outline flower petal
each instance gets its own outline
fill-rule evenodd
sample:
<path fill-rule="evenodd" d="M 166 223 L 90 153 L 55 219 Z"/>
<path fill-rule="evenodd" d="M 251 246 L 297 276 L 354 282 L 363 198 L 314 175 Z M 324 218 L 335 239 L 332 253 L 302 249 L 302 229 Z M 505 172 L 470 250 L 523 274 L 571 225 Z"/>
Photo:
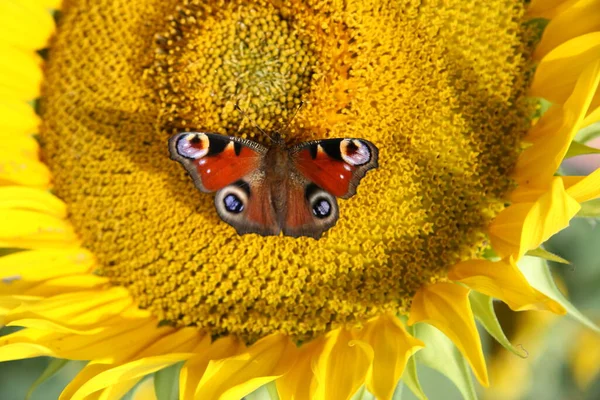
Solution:
<path fill-rule="evenodd" d="M 561 109 L 556 106 L 543 116 L 538 124 L 534 126 L 524 140 L 533 145 L 523 151 L 517 163 L 514 173 L 515 178 L 520 185 L 539 187 L 545 188 L 562 162 L 575 136 L 581 125 L 600 82 L 600 55 L 594 62 L 588 65 L 578 78 L 575 86 L 570 96 Z"/>
<path fill-rule="evenodd" d="M 285 374 L 292 366 L 296 360 L 296 347 L 286 335 L 274 334 L 262 339 L 247 348 L 243 353 L 223 359 L 209 361 L 207 368 L 196 390 L 196 397 L 202 399 L 239 399 L 255 390 L 259 387 Z"/>
<path fill-rule="evenodd" d="M 581 207 L 578 202 L 568 195 L 560 178 L 555 177 L 552 182 L 551 190 L 543 195 L 535 203 L 515 203 L 499 213 L 489 228 L 490 238 L 494 249 L 501 258 L 512 256 L 516 259 L 520 259 L 528 250 L 535 249 L 552 235 L 568 226 L 570 219 L 574 217 Z"/>
<path fill-rule="evenodd" d="M 367 323 L 360 338 L 370 345 L 374 352 L 372 366 L 368 372 L 366 380 L 367 389 L 378 399 L 391 399 L 398 382 L 404 371 L 407 361 L 415 352 L 424 347 L 422 342 L 412 337 L 405 329 L 396 316 L 389 314 L 385 314 Z"/>
<path fill-rule="evenodd" d="M 17 186 L 5 186 L 0 188 L 0 209 L 18 209 L 36 211 L 62 218 L 66 217 L 66 206 L 64 202 L 47 191 L 34 188 Z"/>
<path fill-rule="evenodd" d="M 533 17 L 550 19 L 559 13 L 568 8 L 571 4 L 575 2 L 574 0 L 532 0 L 527 10 L 527 15 Z"/>
<path fill-rule="evenodd" d="M 600 0 L 579 0 L 559 14 L 553 17 L 544 30 L 542 37 L 539 43 L 536 47 L 534 55 L 534 59 L 540 59 L 550 51 L 558 46 L 568 40 L 591 32 L 600 31 Z"/>
<path fill-rule="evenodd" d="M 342 327 L 327 334 L 323 349 L 314 368 L 315 375 L 317 380 L 317 386 L 314 398 L 319 399 L 331 399 L 348 400 L 363 385 L 373 358 L 373 350 L 353 338 L 350 332 Z"/>
<path fill-rule="evenodd" d="M 548 53 L 540 62 L 536 70 L 530 90 L 532 96 L 542 97 L 554 103 L 563 104 L 571 94 L 576 83 L 583 70 L 591 64 L 595 63 L 600 57 L 600 32 L 594 32 L 574 38 L 560 45 Z M 594 107 L 598 105 L 597 100 L 592 103 Z"/>
<path fill-rule="evenodd" d="M 459 351 L 455 345 L 446 335 L 436 328 L 426 323 L 417 323 L 412 328 L 412 334 L 426 343 L 426 347 L 415 355 L 419 365 L 424 365 L 436 370 L 453 382 L 460 392 L 465 400 L 477 400 L 472 374 L 470 370 L 465 356 Z M 413 382 L 413 388 L 418 396 L 421 396 Z"/>
<path fill-rule="evenodd" d="M 580 203 L 600 197 L 600 169 L 598 169 L 587 176 L 565 176 L 561 177 L 567 190 L 566 191 L 568 194 Z"/>
<path fill-rule="evenodd" d="M 43 48 L 54 31 L 54 22 L 49 12 L 32 0 L 5 0 L 0 3 L 0 25 L 2 28 L 0 31 L 0 43 L 15 46 L 27 50 L 33 50 Z"/>
<path fill-rule="evenodd" d="M 39 150 L 40 148 L 39 143 L 32 135 L 14 134 L 14 136 L 3 137 L 0 134 L 0 139 L 2 142 L 2 147 L 0 150 L 0 157 L 18 156 L 35 161 L 39 159 Z M 1 91 L 0 96 L 2 96 Z"/>
<path fill-rule="evenodd" d="M 444 333 L 456 346 L 469 362 L 479 382 L 484 386 L 488 386 L 488 377 L 480 340 L 468 299 L 469 289 L 453 283 L 436 283 L 422 288 L 416 293 L 413 299 L 408 324 L 412 325 L 418 322 L 425 322 L 434 326 Z"/>
<path fill-rule="evenodd" d="M 484 260 L 471 260 L 458 263 L 449 270 L 448 278 L 464 284 L 477 291 L 501 300 L 509 306 L 513 311 L 534 310 L 548 310 L 558 314 L 566 314 L 565 309 L 557 303 L 540 292 L 531 287 L 512 259 L 507 259 L 495 262 Z"/>
<path fill-rule="evenodd" d="M 157 400 L 157 399 L 154 387 L 154 379 L 150 378 L 143 381 L 136 389 L 132 396 L 132 400 Z"/>
<path fill-rule="evenodd" d="M 201 379 L 210 361 L 222 359 L 232 356 L 240 349 L 241 345 L 238 340 L 230 336 L 225 337 L 217 340 L 212 344 L 210 335 L 206 335 L 194 350 L 197 356 L 188 360 L 181 369 L 179 382 L 180 390 L 180 399 L 185 400 L 193 400 L 196 396 L 196 390 Z"/>
<path fill-rule="evenodd" d="M 104 371 L 93 377 L 82 385 L 73 395 L 72 400 L 84 399 L 88 395 L 121 382 L 143 377 L 149 374 L 181 361 L 188 359 L 193 356 L 193 353 L 173 353 L 164 355 L 142 358 Z"/>
<path fill-rule="evenodd" d="M 41 59 L 35 53 L 18 49 L 4 44 L 0 44 L 0 95 L 25 101 L 31 100 L 39 96 L 40 86 L 43 77 L 41 69 Z"/>
<path fill-rule="evenodd" d="M 297 361 L 287 374 L 276 380 L 277 389 L 281 400 L 309 400 L 314 398 L 317 382 L 316 378 L 313 372 L 313 366 L 323 350 L 325 343 L 325 339 L 320 337 L 300 346 Z"/>
<path fill-rule="evenodd" d="M 51 180 L 49 170 L 47 166 L 41 162 L 18 154 L 11 154 L 0 159 L 0 185 L 22 185 L 47 189 Z"/>
<path fill-rule="evenodd" d="M 0 132 L 5 133 L 10 133 L 11 137 L 14 134 L 30 134 L 36 132 L 41 119 L 36 114 L 32 107 L 24 102 L 13 100 L 15 101 L 9 101 L 4 99 L 0 101 Z"/>

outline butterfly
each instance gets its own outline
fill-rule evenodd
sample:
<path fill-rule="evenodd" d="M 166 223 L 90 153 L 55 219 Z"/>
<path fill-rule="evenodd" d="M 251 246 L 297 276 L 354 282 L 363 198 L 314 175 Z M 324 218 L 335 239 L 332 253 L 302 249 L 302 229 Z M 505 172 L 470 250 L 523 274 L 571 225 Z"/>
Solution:
<path fill-rule="evenodd" d="M 183 132 L 170 137 L 169 144 L 171 158 L 183 165 L 200 191 L 208 193 L 215 192 L 214 204 L 221 219 L 236 229 L 238 234 L 256 233 L 265 236 L 282 234 L 295 237 L 306 236 L 318 239 L 327 230 L 335 225 L 339 217 L 339 210 L 336 197 L 347 199 L 353 196 L 360 181 L 370 169 L 378 168 L 378 149 L 374 144 L 364 139 L 348 138 L 315 140 L 288 147 L 279 134 L 275 135 L 269 148 L 250 140 L 204 132 Z"/>

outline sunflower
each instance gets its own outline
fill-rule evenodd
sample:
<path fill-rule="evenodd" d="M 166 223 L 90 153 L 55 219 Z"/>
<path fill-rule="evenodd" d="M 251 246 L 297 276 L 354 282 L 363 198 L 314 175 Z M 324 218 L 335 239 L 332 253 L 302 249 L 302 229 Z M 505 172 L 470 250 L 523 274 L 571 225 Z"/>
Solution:
<path fill-rule="evenodd" d="M 363 390 L 381 399 L 391 399 L 400 380 L 421 398 L 416 362 L 432 366 L 451 378 L 467 399 L 475 396 L 468 365 L 482 386 L 489 383 L 475 318 L 504 346 L 520 354 L 505 338 L 490 305 L 494 297 L 515 310 L 545 310 L 562 315 L 567 310 L 586 322 L 555 289 L 545 265 L 525 265 L 526 254 L 552 258 L 540 245 L 577 215 L 583 203 L 600 196 L 600 169 L 587 176 L 562 176 L 556 173 L 580 129 L 600 120 L 600 37 L 598 1 L 489 1 L 402 2 L 134 0 L 63 1 L 59 12 L 57 1 L 11 0 L 0 5 L 1 36 L 0 237 L 0 324 L 24 328 L 0 338 L 0 361 L 42 356 L 89 361 L 63 391 L 61 399 L 120 398 L 148 376 L 172 365 L 180 365 L 179 392 L 181 399 L 239 399 L 264 386 L 282 399 L 346 399 Z M 285 133 L 288 144 L 326 137 L 362 137 L 380 148 L 380 168 L 364 179 L 356 196 L 340 204 L 340 222 L 320 239 L 239 235 L 215 215 L 211 196 L 199 194 L 179 166 L 169 160 L 167 142 L 172 133 L 195 130 L 210 131 L 264 141 L 233 108 L 238 103 L 263 129 L 276 130 L 287 123 L 301 102 L 306 103 Z M 152 389 L 145 380 L 140 394 Z"/>

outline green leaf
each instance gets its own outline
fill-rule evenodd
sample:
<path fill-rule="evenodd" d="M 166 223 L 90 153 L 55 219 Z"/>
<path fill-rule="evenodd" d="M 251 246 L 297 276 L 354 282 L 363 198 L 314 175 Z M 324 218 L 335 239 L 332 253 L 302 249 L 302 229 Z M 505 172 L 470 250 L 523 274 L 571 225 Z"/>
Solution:
<path fill-rule="evenodd" d="M 500 324 L 496 316 L 493 306 L 493 301 L 492 297 L 473 291 L 471 291 L 469 296 L 472 310 L 476 318 L 492 337 L 505 348 L 521 358 L 526 358 L 528 354 L 523 349 L 513 346 L 506 337 Z"/>
<path fill-rule="evenodd" d="M 280 400 L 276 388 L 275 383 L 272 381 L 260 387 L 253 392 L 245 396 L 244 395 L 244 400 Z"/>
<path fill-rule="evenodd" d="M 359 388 L 359 390 L 352 396 L 351 400 L 375 400 L 375 397 L 368 391 L 364 385 Z"/>
<path fill-rule="evenodd" d="M 156 396 L 158 400 L 178 400 L 179 396 L 179 373 L 183 363 L 181 362 L 158 371 L 154 373 L 154 387 Z"/>
<path fill-rule="evenodd" d="M 581 203 L 581 208 L 577 215 L 575 216 L 579 217 L 584 217 L 588 218 L 590 217 L 595 218 L 600 217 L 600 199 L 595 199 Z"/>
<path fill-rule="evenodd" d="M 53 358 L 43 372 L 34 382 L 30 387 L 25 397 L 25 400 L 29 400 L 29 399 L 33 394 L 36 388 L 41 384 L 45 382 L 52 377 L 70 361 L 68 360 Z"/>
<path fill-rule="evenodd" d="M 392 399 L 393 400 L 401 400 L 402 398 L 402 394 L 404 389 L 404 385 L 401 380 L 396 387 L 393 394 Z"/>
<path fill-rule="evenodd" d="M 599 333 L 600 333 L 600 328 L 578 310 L 574 305 L 570 303 L 557 287 L 554 281 L 546 261 L 540 258 L 524 256 L 517 264 L 532 286 L 564 307 L 569 315 L 582 324 Z"/>
<path fill-rule="evenodd" d="M 568 150 L 564 157 L 565 159 L 581 155 L 592 154 L 600 154 L 600 149 L 594 148 L 581 143 L 576 141 L 572 141 Z"/>
<path fill-rule="evenodd" d="M 570 265 L 570 262 L 564 259 L 557 255 L 546 250 L 540 246 L 541 247 L 535 248 L 537 249 L 529 250 L 526 254 L 527 256 L 538 257 L 546 260 L 564 264 Z"/>
<path fill-rule="evenodd" d="M 477 399 L 472 376 L 466 360 L 450 340 L 440 331 L 434 327 L 424 323 L 419 323 L 414 325 L 414 336 L 423 341 L 427 346 L 418 352 L 415 357 L 419 363 L 427 366 L 438 371 L 452 381 L 460 391 L 464 399 L 469 400 Z"/>
<path fill-rule="evenodd" d="M 413 356 L 409 358 L 401 379 L 401 383 L 405 384 L 416 397 L 420 400 L 427 400 L 427 397 L 423 391 L 419 381 L 417 372 L 416 359 L 414 354 Z M 414 329 L 409 326 L 408 331 L 414 336 Z"/>
<path fill-rule="evenodd" d="M 600 122 L 597 122 L 586 127 L 578 131 L 575 138 L 578 142 L 582 143 L 586 143 L 600 136 Z"/>

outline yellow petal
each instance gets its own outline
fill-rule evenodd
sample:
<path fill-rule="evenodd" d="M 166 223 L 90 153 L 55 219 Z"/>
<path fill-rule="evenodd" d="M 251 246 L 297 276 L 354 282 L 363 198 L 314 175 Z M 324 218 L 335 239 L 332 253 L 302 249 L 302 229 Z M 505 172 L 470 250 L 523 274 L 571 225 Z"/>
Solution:
<path fill-rule="evenodd" d="M 73 248 L 69 249 L 44 249 L 25 251 L 14 253 L 0 257 L 0 278 L 17 275 L 19 276 L 19 280 L 36 282 L 51 278 L 75 274 L 79 274 L 89 272 L 95 264 L 93 256 L 89 251 L 79 248 Z M 0 197 L 1 199 L 2 188 L 0 188 Z"/>
<path fill-rule="evenodd" d="M 188 359 L 194 355 L 191 353 L 175 353 L 165 355 L 143 358 L 109 369 L 98 374 L 82 385 L 73 395 L 72 400 L 83 399 L 87 396 L 97 391 L 113 385 L 119 384 L 121 382 L 143 377 L 149 374 L 181 361 Z"/>
<path fill-rule="evenodd" d="M 563 104 L 572 93 L 578 78 L 584 69 L 595 62 L 600 58 L 600 32 L 594 32 L 574 38 L 560 45 L 548 53 L 540 62 L 536 70 L 530 92 L 532 96 L 542 97 L 554 103 Z M 597 103 L 598 95 L 593 103 L 594 107 L 598 105 Z"/>
<path fill-rule="evenodd" d="M 352 335 L 344 327 L 328 333 L 325 339 L 325 344 L 314 368 L 317 385 L 315 395 L 315 399 L 333 399 L 346 400 L 351 398 L 364 382 L 373 359 L 373 350 L 364 343 L 353 339 Z"/>
<path fill-rule="evenodd" d="M 325 338 L 319 337 L 306 344 L 304 344 L 300 347 L 298 357 L 296 362 L 290 371 L 280 378 L 276 380 L 277 389 L 281 400 L 309 400 L 314 398 L 317 383 L 316 378 L 313 372 L 313 366 L 320 355 L 325 344 Z"/>
<path fill-rule="evenodd" d="M 14 157 L 15 155 L 35 161 L 39 160 L 39 143 L 33 136 L 24 134 L 16 134 L 9 137 L 4 137 L 0 136 L 0 140 L 2 141 L 2 148 L 0 148 L 0 159 L 9 156 Z M 2 96 L 1 89 L 0 90 L 0 96 Z"/>
<path fill-rule="evenodd" d="M 447 278 L 463 283 L 472 289 L 503 301 L 514 311 L 535 310 L 548 310 L 558 314 L 566 314 L 565 309 L 557 303 L 529 285 L 526 279 L 511 259 L 495 262 L 484 260 L 471 260 L 458 263 L 449 270 Z"/>
<path fill-rule="evenodd" d="M 535 50 L 534 59 L 540 59 L 550 51 L 568 40 L 591 32 L 600 31 L 600 0 L 579 0 L 570 7 L 554 17 L 545 28 L 541 39 Z"/>
<path fill-rule="evenodd" d="M 515 178 L 520 185 L 539 187 L 547 187 L 555 172 L 560 165 L 572 141 L 580 127 L 600 82 L 600 55 L 597 60 L 587 66 L 578 78 L 572 93 L 562 108 L 555 107 L 542 117 L 538 124 L 534 126 L 524 140 L 533 145 L 523 151 L 517 163 L 514 173 Z"/>
<path fill-rule="evenodd" d="M 41 69 L 41 58 L 31 51 L 24 51 L 4 44 L 0 44 L 0 95 L 4 96 L 10 96 L 19 100 L 28 101 L 34 99 L 39 96 L 40 86 L 43 77 Z"/>
<path fill-rule="evenodd" d="M 156 394 L 154 388 L 154 381 L 152 377 L 143 381 L 136 389 L 132 396 L 132 400 L 157 400 Z"/>
<path fill-rule="evenodd" d="M 378 399 L 386 400 L 392 398 L 395 389 L 404 371 L 408 359 L 418 350 L 424 347 L 423 343 L 409 334 L 395 315 L 387 314 L 368 322 L 360 338 L 370 345 L 374 352 L 372 366 L 367 375 L 366 382 L 367 389 Z"/>
<path fill-rule="evenodd" d="M 217 340 L 212 344 L 210 335 L 206 335 L 193 351 L 197 356 L 188 360 L 183 366 L 180 373 L 180 398 L 183 400 L 192 400 L 196 395 L 196 390 L 201 379 L 210 361 L 224 359 L 237 353 L 242 347 L 241 343 L 231 335 Z"/>
<path fill-rule="evenodd" d="M 105 277 L 89 274 L 82 274 L 80 275 L 74 275 L 50 279 L 42 282 L 32 284 L 32 286 L 24 290 L 23 293 L 28 295 L 44 297 L 51 297 L 67 293 L 80 291 L 101 290 L 107 287 L 110 281 Z"/>
<path fill-rule="evenodd" d="M 588 112 L 587 116 L 586 116 L 581 125 L 581 128 L 584 128 L 598 122 L 600 122 L 600 106 L 599 106 L 594 109 Z"/>
<path fill-rule="evenodd" d="M 71 400 L 74 394 L 83 384 L 99 374 L 111 368 L 113 366 L 109 364 L 102 364 L 92 361 L 87 364 L 69 383 L 65 388 L 61 394 L 58 400 Z"/>
<path fill-rule="evenodd" d="M 0 185 L 21 185 L 42 188 L 48 188 L 50 181 L 50 173 L 47 167 L 39 161 L 17 154 L 11 154 L 11 155 L 0 158 Z"/>
<path fill-rule="evenodd" d="M 0 209 L 0 240 L 0 246 L 19 248 L 61 248 L 72 246 L 78 243 L 78 240 L 72 226 L 66 221 L 57 217 L 37 212 L 25 210 L 8 210 Z"/>
<path fill-rule="evenodd" d="M 29 134 L 37 132 L 39 123 L 40 121 L 33 108 L 24 102 L 15 100 L 8 100 L 4 99 L 0 101 L 0 131 L 10 132 L 12 134 Z"/>
<path fill-rule="evenodd" d="M 195 353 L 194 350 L 198 344 L 204 337 L 204 335 L 200 334 L 197 328 L 193 327 L 187 327 L 185 328 L 180 328 L 169 334 L 161 338 L 142 351 L 138 356 L 139 358 L 155 356 L 172 353 Z"/>
<path fill-rule="evenodd" d="M 567 9 L 578 0 L 532 0 L 527 10 L 527 15 L 531 17 L 538 18 L 543 18 L 550 19 Z"/>
<path fill-rule="evenodd" d="M 262 339 L 247 348 L 243 353 L 224 359 L 210 361 L 203 376 L 198 385 L 196 392 L 196 399 L 228 399 L 237 400 L 252 392 L 261 386 L 278 378 L 290 370 L 296 360 L 297 352 L 296 347 L 286 335 L 274 334 Z"/>
<path fill-rule="evenodd" d="M 97 400 L 122 400 L 129 391 L 134 388 L 137 383 L 144 378 L 136 378 L 126 381 L 120 382 L 105 389 L 100 392 L 93 393 L 97 396 Z M 140 394 L 147 397 L 138 397 L 139 388 L 132 394 L 132 400 L 138 399 L 147 400 L 156 400 L 156 397 L 151 397 L 148 392 L 140 392 Z M 87 397 L 86 400 L 93 400 L 93 395 Z M 153 379 L 148 379 L 151 383 L 153 385 Z M 141 388 L 146 381 L 140 385 Z M 152 387 L 152 394 L 154 393 L 153 386 Z"/>
<path fill-rule="evenodd" d="M 50 13 L 34 1 L 30 0 L 3 0 L 0 4 L 0 25 L 2 28 L 0 31 L 0 43 L 17 47 L 27 50 L 33 50 L 45 47 L 48 40 L 54 31 L 54 22 Z"/>
<path fill-rule="evenodd" d="M 479 336 L 475 323 L 468 297 L 469 289 L 453 283 L 436 283 L 422 288 L 416 293 L 413 299 L 408 324 L 412 325 L 418 322 L 425 322 L 435 327 L 444 333 L 456 346 L 468 361 L 481 385 L 488 386 L 488 376 Z"/>
<path fill-rule="evenodd" d="M 85 291 L 58 295 L 33 304 L 21 307 L 10 312 L 7 316 L 7 320 L 13 320 L 31 318 L 41 318 L 65 324 L 72 327 L 81 327 L 94 325 L 113 316 L 118 315 L 123 310 L 131 305 L 133 301 L 126 289 L 121 287 L 114 287 L 109 289 L 101 291 Z"/>
<path fill-rule="evenodd" d="M 600 169 L 598 169 L 587 176 L 565 176 L 561 177 L 567 190 L 566 190 L 568 194 L 580 203 L 600 197 Z"/>
<path fill-rule="evenodd" d="M 529 250 L 534 249 L 554 234 L 568 226 L 570 219 L 574 217 L 581 207 L 577 201 L 566 193 L 561 178 L 557 177 L 553 179 L 550 191 L 544 194 L 535 203 L 518 203 L 510 206 L 499 213 L 489 227 L 489 233 L 493 248 L 502 259 L 511 256 L 518 260 Z"/>
<path fill-rule="evenodd" d="M 121 324 L 105 327 L 98 333 L 84 335 L 63 333 L 27 328 L 0 338 L 0 361 L 19 359 L 41 355 L 50 355 L 54 357 L 77 360 L 92 359 L 103 364 L 121 363 L 129 359 L 173 329 L 165 327 L 156 328 L 156 321 L 150 320 L 122 321 Z M 11 351 L 14 346 L 19 346 L 30 349 L 31 355 L 20 354 Z M 33 353 L 34 349 L 43 353 Z M 107 352 L 108 347 L 111 351 Z"/>

